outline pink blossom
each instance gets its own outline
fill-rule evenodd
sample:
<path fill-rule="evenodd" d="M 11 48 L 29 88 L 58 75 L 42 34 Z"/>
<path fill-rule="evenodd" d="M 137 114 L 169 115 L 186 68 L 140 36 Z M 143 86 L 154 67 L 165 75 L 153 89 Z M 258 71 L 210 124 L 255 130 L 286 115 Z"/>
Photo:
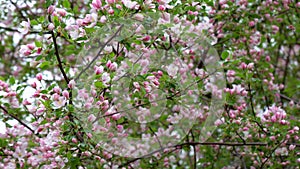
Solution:
<path fill-rule="evenodd" d="M 21 32 L 23 34 L 27 34 L 29 32 L 30 28 L 30 20 L 28 19 L 27 23 L 26 21 L 22 21 L 20 25 L 23 27 L 19 28 L 19 32 Z"/>
<path fill-rule="evenodd" d="M 91 113 L 88 117 L 88 121 L 90 122 L 94 122 L 96 119 L 96 117 L 92 114 Z"/>
<path fill-rule="evenodd" d="M 105 23 L 107 20 L 106 16 L 101 16 L 100 21 L 101 23 Z"/>
<path fill-rule="evenodd" d="M 111 4 L 115 3 L 115 0 L 107 0 L 105 1 L 109 4 Z"/>
<path fill-rule="evenodd" d="M 21 45 L 20 52 L 22 55 L 27 56 L 31 55 L 32 53 L 31 54 L 32 50 L 30 49 L 29 49 L 27 45 Z"/>
<path fill-rule="evenodd" d="M 136 1 L 126 0 L 122 0 L 122 2 L 126 8 L 133 9 L 136 7 L 137 3 Z"/>
<path fill-rule="evenodd" d="M 170 14 L 166 12 L 163 12 L 161 17 L 163 17 L 161 18 L 167 22 L 170 22 Z"/>
<path fill-rule="evenodd" d="M 221 119 L 219 119 L 215 121 L 215 125 L 218 126 L 219 126 L 224 123 Z"/>
<path fill-rule="evenodd" d="M 235 77 L 235 71 L 233 70 L 228 70 L 227 72 L 227 76 L 233 77 L 234 75 Z"/>
<path fill-rule="evenodd" d="M 97 10 L 101 9 L 102 4 L 101 0 L 93 0 L 92 3 L 92 8 L 96 9 Z"/>
<path fill-rule="evenodd" d="M 167 72 L 171 77 L 175 77 L 177 75 L 178 71 L 178 67 L 176 65 L 172 64 L 167 67 Z"/>
<path fill-rule="evenodd" d="M 55 92 L 52 96 L 53 100 L 58 101 L 60 97 L 60 95 L 56 93 Z"/>
<path fill-rule="evenodd" d="M 67 13 L 65 9 L 57 8 L 56 10 L 59 15 L 63 17 L 66 16 Z"/>
<path fill-rule="evenodd" d="M 274 34 L 278 32 L 279 31 L 279 27 L 275 25 L 272 25 L 272 29 Z"/>
<path fill-rule="evenodd" d="M 102 66 L 97 67 L 99 66 L 97 66 L 93 69 L 95 70 L 95 74 L 98 75 L 102 73 L 103 73 L 104 69 L 104 67 Z"/>
<path fill-rule="evenodd" d="M 63 97 L 59 97 L 58 100 L 54 100 L 53 105 L 54 105 L 54 109 L 58 109 L 62 107 L 66 104 L 66 99 Z"/>
<path fill-rule="evenodd" d="M 144 17 L 142 14 L 138 13 L 134 15 L 133 18 L 139 21 L 143 21 Z"/>
<path fill-rule="evenodd" d="M 105 71 L 102 75 L 102 81 L 104 84 L 105 85 L 110 82 L 111 79 L 109 74 L 106 72 Z"/>

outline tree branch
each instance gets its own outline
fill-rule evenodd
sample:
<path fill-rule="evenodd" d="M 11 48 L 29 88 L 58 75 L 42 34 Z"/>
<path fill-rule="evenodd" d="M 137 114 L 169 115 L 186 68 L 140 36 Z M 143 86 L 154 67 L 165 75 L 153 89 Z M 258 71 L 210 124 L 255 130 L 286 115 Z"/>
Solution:
<path fill-rule="evenodd" d="M 163 149 L 156 150 L 148 154 L 144 155 L 143 156 L 132 159 L 123 164 L 118 167 L 121 168 L 125 166 L 129 165 L 129 164 L 141 159 L 146 158 L 156 153 L 164 150 L 165 149 L 175 148 L 176 149 L 180 149 L 185 146 L 191 146 L 200 145 L 211 146 L 215 145 L 224 146 L 233 146 L 231 147 L 238 146 L 267 146 L 268 144 L 269 143 L 257 142 L 239 143 L 240 142 L 236 143 L 220 142 L 187 142 L 183 143 L 175 145 L 164 147 L 163 148 Z M 294 143 L 286 143 L 286 145 L 295 145 L 296 147 L 300 147 L 300 144 Z M 278 144 L 281 145 L 282 143 Z"/>

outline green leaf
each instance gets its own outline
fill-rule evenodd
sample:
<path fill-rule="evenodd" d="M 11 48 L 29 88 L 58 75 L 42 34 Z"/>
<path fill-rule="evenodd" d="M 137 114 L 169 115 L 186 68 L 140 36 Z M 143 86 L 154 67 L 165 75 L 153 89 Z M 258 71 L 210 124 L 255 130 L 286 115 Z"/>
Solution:
<path fill-rule="evenodd" d="M 30 23 L 30 25 L 35 26 L 33 25 L 38 25 L 39 24 L 38 21 L 35 20 L 31 20 Z"/>
<path fill-rule="evenodd" d="M 40 23 L 44 22 L 45 19 L 44 16 L 42 16 L 38 18 L 38 20 Z"/>
<path fill-rule="evenodd" d="M 42 42 L 38 41 L 35 41 L 36 48 L 37 47 L 42 47 Z"/>
<path fill-rule="evenodd" d="M 42 59 L 43 57 L 44 56 L 41 55 L 37 56 L 38 57 L 34 60 L 37 61 L 38 61 Z"/>
<path fill-rule="evenodd" d="M 52 0 L 46 0 L 46 6 L 47 8 L 54 2 Z"/>
<path fill-rule="evenodd" d="M 69 0 L 64 0 L 63 2 L 63 6 L 68 9 L 69 9 L 71 5 L 70 4 Z"/>
<path fill-rule="evenodd" d="M 15 80 L 14 77 L 10 77 L 9 82 L 10 85 L 14 85 L 15 84 Z"/>
<path fill-rule="evenodd" d="M 102 82 L 98 81 L 94 83 L 95 87 L 100 88 L 104 88 L 104 86 Z"/>
<path fill-rule="evenodd" d="M 223 51 L 221 55 L 221 57 L 223 60 L 227 58 L 229 56 L 229 52 L 227 51 Z"/>
<path fill-rule="evenodd" d="M 58 17 L 59 16 L 54 16 L 53 19 L 55 27 L 58 27 L 60 24 Z"/>
<path fill-rule="evenodd" d="M 50 63 L 49 61 L 45 61 L 43 62 L 39 65 L 39 69 L 40 68 L 43 70 L 47 69 L 48 67 L 49 69 Z"/>

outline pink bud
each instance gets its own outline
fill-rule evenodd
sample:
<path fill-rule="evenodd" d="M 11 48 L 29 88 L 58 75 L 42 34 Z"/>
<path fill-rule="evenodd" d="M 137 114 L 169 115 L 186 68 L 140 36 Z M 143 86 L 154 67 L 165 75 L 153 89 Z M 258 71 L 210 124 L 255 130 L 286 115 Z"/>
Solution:
<path fill-rule="evenodd" d="M 245 90 L 243 90 L 241 94 L 243 96 L 247 96 L 248 92 Z"/>
<path fill-rule="evenodd" d="M 271 59 L 270 56 L 266 56 L 266 61 L 269 62 L 270 62 Z"/>
<path fill-rule="evenodd" d="M 117 120 L 121 118 L 121 116 L 118 112 L 117 114 L 112 115 L 112 119 L 115 120 Z"/>
<path fill-rule="evenodd" d="M 73 89 L 74 88 L 76 84 L 74 80 L 70 80 L 72 81 L 69 81 L 68 87 L 71 89 Z"/>
<path fill-rule="evenodd" d="M 52 4 L 50 7 L 49 5 L 47 12 L 49 13 L 47 14 L 52 14 L 54 12 L 55 8 Z"/>
<path fill-rule="evenodd" d="M 76 138 L 72 138 L 72 141 L 73 143 L 77 143 L 78 142 Z"/>
<path fill-rule="evenodd" d="M 224 91 L 225 92 L 229 93 L 230 91 L 230 89 L 229 88 L 225 88 Z"/>
<path fill-rule="evenodd" d="M 175 24 L 176 23 L 179 23 L 180 21 L 179 17 L 177 16 L 175 16 L 173 20 Z"/>
<path fill-rule="evenodd" d="M 148 35 L 147 35 L 141 40 L 146 41 L 148 41 L 152 38 Z"/>
<path fill-rule="evenodd" d="M 61 16 L 63 17 L 66 16 L 67 13 L 66 10 L 62 9 L 57 9 L 57 13 Z"/>
<path fill-rule="evenodd" d="M 114 10 L 113 9 L 109 9 L 108 12 L 111 16 L 112 15 L 114 14 Z"/>
<path fill-rule="evenodd" d="M 279 87 L 280 90 L 284 89 L 285 85 L 284 87 L 284 84 L 280 84 Z"/>
<path fill-rule="evenodd" d="M 91 133 L 87 133 L 87 136 L 88 138 L 92 138 L 92 134 Z"/>
<path fill-rule="evenodd" d="M 43 78 L 41 73 L 38 73 L 36 76 L 37 80 L 41 81 Z"/>
<path fill-rule="evenodd" d="M 103 73 L 104 69 L 103 66 L 99 66 L 101 67 L 96 67 L 95 73 L 97 74 L 95 75 L 98 75 L 102 73 Z"/>
<path fill-rule="evenodd" d="M 249 27 L 254 27 L 255 26 L 255 22 L 254 21 L 250 21 L 249 23 Z"/>
<path fill-rule="evenodd" d="M 106 64 L 106 67 L 110 68 L 108 67 L 110 67 L 112 63 L 110 59 Z"/>
<path fill-rule="evenodd" d="M 123 130 L 123 126 L 121 125 L 117 125 L 117 128 L 118 132 L 122 132 Z"/>
<path fill-rule="evenodd" d="M 224 34 L 220 33 L 217 35 L 217 38 L 223 38 L 224 36 Z"/>
<path fill-rule="evenodd" d="M 31 105 L 31 103 L 26 99 L 21 103 L 24 105 Z"/>
<path fill-rule="evenodd" d="M 166 9 L 165 6 L 161 5 L 159 5 L 158 10 L 163 11 Z"/>
<path fill-rule="evenodd" d="M 252 70 L 254 67 L 254 63 L 250 63 L 247 65 L 247 69 Z"/>
<path fill-rule="evenodd" d="M 33 50 L 35 47 L 35 45 L 33 44 L 27 44 L 27 47 L 31 50 Z"/>
<path fill-rule="evenodd" d="M 248 127 L 244 127 L 243 130 L 244 131 L 248 131 L 250 129 Z"/>
<path fill-rule="evenodd" d="M 48 30 L 51 31 L 55 28 L 54 24 L 52 23 L 51 22 L 48 26 Z"/>
<path fill-rule="evenodd" d="M 60 94 L 61 90 L 59 87 L 54 87 L 53 90 L 55 93 Z"/>
<path fill-rule="evenodd" d="M 31 87 L 36 88 L 37 87 L 36 82 L 33 82 L 31 85 Z"/>
<path fill-rule="evenodd" d="M 41 54 L 42 48 L 38 48 L 36 53 L 39 54 Z"/>
<path fill-rule="evenodd" d="M 244 62 L 242 62 L 239 67 L 242 69 L 246 69 L 247 68 L 247 64 Z"/>
<path fill-rule="evenodd" d="M 276 139 L 276 137 L 274 136 L 270 136 L 270 139 L 273 141 L 277 140 Z"/>
<path fill-rule="evenodd" d="M 113 62 L 108 68 L 113 71 L 116 70 L 117 66 L 118 66 L 117 63 Z"/>
<path fill-rule="evenodd" d="M 65 90 L 62 92 L 62 95 L 67 99 L 69 99 L 69 92 Z"/>
<path fill-rule="evenodd" d="M 122 8 L 123 7 L 119 4 L 116 4 L 116 8 L 121 10 Z"/>
<path fill-rule="evenodd" d="M 294 150 L 296 146 L 297 145 L 290 145 L 289 148 L 289 150 Z"/>
<path fill-rule="evenodd" d="M 279 29 L 279 27 L 275 25 L 272 25 L 272 27 L 273 33 L 277 33 Z"/>
<path fill-rule="evenodd" d="M 188 15 L 193 15 L 193 11 L 188 11 Z"/>

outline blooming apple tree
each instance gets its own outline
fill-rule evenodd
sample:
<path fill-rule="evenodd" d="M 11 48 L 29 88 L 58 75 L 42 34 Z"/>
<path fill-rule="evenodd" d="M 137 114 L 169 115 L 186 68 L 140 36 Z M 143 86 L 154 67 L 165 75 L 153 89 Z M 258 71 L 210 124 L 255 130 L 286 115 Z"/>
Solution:
<path fill-rule="evenodd" d="M 171 168 L 299 168 L 300 164 L 300 41 L 300 3 L 296 0 L 199 0 L 195 1 L 187 0 L 71 0 L 63 0 L 17 1 L 1 1 L 0 26 L 0 111 L 1 126 L 0 141 L 0 168 Z"/>

